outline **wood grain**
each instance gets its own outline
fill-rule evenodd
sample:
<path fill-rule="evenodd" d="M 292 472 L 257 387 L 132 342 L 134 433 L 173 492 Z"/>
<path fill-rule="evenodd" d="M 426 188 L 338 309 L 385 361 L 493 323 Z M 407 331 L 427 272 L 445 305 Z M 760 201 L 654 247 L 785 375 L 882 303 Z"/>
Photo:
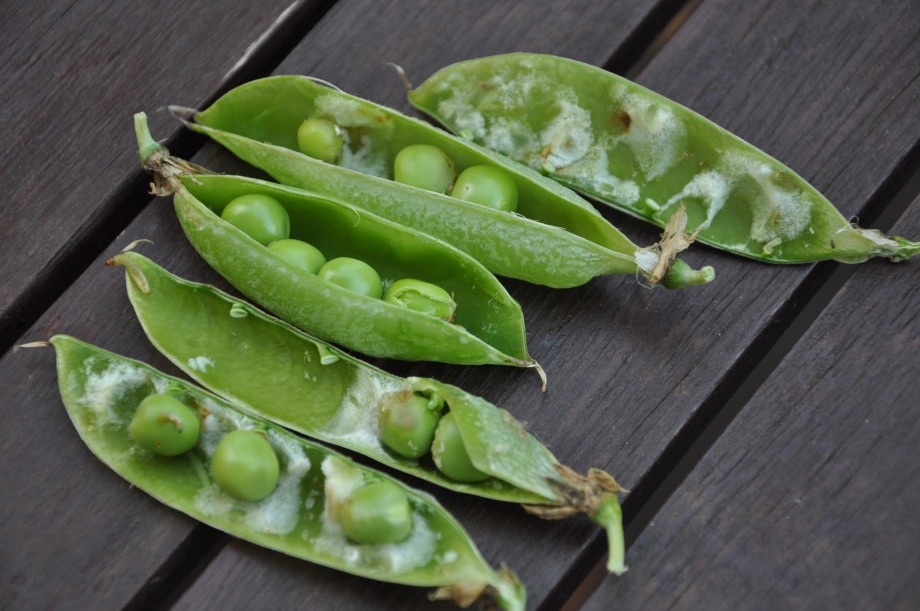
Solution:
<path fill-rule="evenodd" d="M 606 581 L 585 609 L 609 609 L 614 600 L 620 609 L 683 608 L 915 609 L 920 603 L 920 570 L 915 543 L 920 539 L 920 468 L 915 460 L 920 441 L 919 382 L 916 355 L 920 349 L 920 267 L 869 263 L 858 270 L 820 318 L 716 443 L 634 546 L 630 579 Z M 920 231 L 920 198 L 895 229 L 915 234 Z"/>
<path fill-rule="evenodd" d="M 0 218 L 0 342 L 5 350 L 25 321 L 35 317 L 34 307 L 48 307 L 52 294 L 59 294 L 89 261 L 142 207 L 146 198 L 123 198 L 131 180 L 132 189 L 142 184 L 131 120 L 134 112 L 147 111 L 163 139 L 178 132 L 178 123 L 156 111 L 171 102 L 192 106 L 204 104 L 235 70 L 249 47 L 282 15 L 290 1 L 276 0 L 258 4 L 239 2 L 220 6 L 174 1 L 146 3 L 109 0 L 89 3 L 60 0 L 42 0 L 35 2 L 4 3 L 0 35 L 0 132 L 5 136 L 0 161 L 0 184 L 4 185 Z M 296 3 L 308 7 L 319 2 L 310 0 Z"/>

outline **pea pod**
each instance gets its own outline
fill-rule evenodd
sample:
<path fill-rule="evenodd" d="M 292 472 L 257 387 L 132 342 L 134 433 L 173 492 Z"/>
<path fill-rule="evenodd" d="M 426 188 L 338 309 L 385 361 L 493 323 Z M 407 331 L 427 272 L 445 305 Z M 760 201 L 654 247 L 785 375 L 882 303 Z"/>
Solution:
<path fill-rule="evenodd" d="M 156 179 L 155 192 L 160 195 L 173 194 L 176 212 L 187 238 L 208 263 L 241 292 L 286 321 L 324 339 L 368 355 L 416 361 L 427 360 L 458 364 L 496 364 L 533 367 L 544 377 L 539 365 L 528 355 L 522 309 L 490 272 L 463 252 L 429 236 L 332 199 L 267 182 L 243 177 L 218 175 L 168 155 L 168 151 L 151 138 L 143 113 L 134 117 L 142 161 Z M 431 282 L 454 296 L 457 305 L 452 322 L 343 288 L 293 264 L 220 217 L 224 207 L 237 198 L 256 194 L 271 196 L 288 211 L 292 237 L 316 246 L 327 258 L 351 257 L 371 264 L 389 282 L 410 278 Z"/>
<path fill-rule="evenodd" d="M 783 164 L 691 110 L 619 76 L 593 66 L 554 56 L 518 53 L 464 61 L 442 69 L 409 94 L 409 102 L 451 130 L 540 171 L 563 184 L 628 213 L 664 226 L 679 206 L 687 206 L 688 228 L 700 241 L 734 253 L 772 263 L 796 263 L 830 259 L 853 264 L 878 256 L 900 261 L 920 252 L 920 244 L 861 228 L 848 222 L 821 193 Z"/>
<path fill-rule="evenodd" d="M 674 255 L 687 244 L 682 234 L 665 239 L 666 245 L 641 249 L 608 223 L 590 204 L 571 191 L 514 162 L 398 112 L 321 85 L 306 77 L 280 76 L 249 82 L 227 93 L 205 111 L 195 113 L 190 128 L 211 137 L 244 160 L 266 171 L 280 182 L 340 198 L 399 223 L 428 233 L 468 252 L 493 273 L 551 287 L 574 287 L 602 274 L 643 274 L 654 283 L 663 279 L 664 286 L 679 288 L 712 280 L 712 268 L 694 271 L 684 262 L 671 266 Z M 447 154 L 459 171 L 482 164 L 503 169 L 514 179 L 520 196 L 515 214 L 392 181 L 394 158 L 408 145 L 434 145 Z M 296 139 L 298 127 L 307 118 L 320 118 L 335 124 L 347 137 L 339 164 L 326 163 L 301 153 Z"/>
<path fill-rule="evenodd" d="M 387 475 L 354 463 L 350 459 L 242 411 L 218 397 L 136 361 L 121 357 L 65 335 L 57 335 L 50 340 L 56 351 L 61 396 L 76 429 L 94 455 L 135 486 L 168 505 L 218 529 L 267 548 L 353 574 L 387 582 L 438 588 L 437 596 L 449 596 L 465 606 L 484 593 L 495 596 L 505 609 L 524 609 L 524 586 L 506 569 L 496 572 L 487 564 L 458 522 L 428 494 L 407 487 Z M 282 467 L 279 482 L 273 493 L 260 502 L 242 502 L 220 490 L 207 467 L 219 441 L 232 431 L 255 430 L 266 436 Z M 402 491 L 410 502 L 412 523 L 410 535 L 403 543 L 384 545 L 359 545 L 346 538 L 334 515 L 337 502 L 352 489 L 383 481 Z M 180 456 L 157 456 L 133 444 L 127 428 L 139 403 L 150 394 L 168 392 L 195 411 L 202 425 L 197 447 Z"/>
<path fill-rule="evenodd" d="M 522 504 L 543 517 L 562 517 L 583 511 L 609 532 L 611 570 L 622 573 L 624 552 L 620 510 L 616 493 L 622 490 L 608 474 L 594 469 L 585 478 L 565 467 L 507 412 L 456 387 L 425 378 L 398 378 L 360 361 L 215 289 L 177 278 L 137 253 L 127 252 L 112 258 L 111 263 L 125 267 L 128 294 L 143 328 L 155 347 L 197 382 L 247 410 L 300 433 L 365 455 L 381 463 L 455 491 Z M 453 416 L 473 465 L 490 476 L 487 481 L 472 483 L 454 481 L 441 474 L 429 460 L 406 458 L 388 450 L 380 440 L 378 405 L 401 395 L 417 395 L 440 398 Z"/>

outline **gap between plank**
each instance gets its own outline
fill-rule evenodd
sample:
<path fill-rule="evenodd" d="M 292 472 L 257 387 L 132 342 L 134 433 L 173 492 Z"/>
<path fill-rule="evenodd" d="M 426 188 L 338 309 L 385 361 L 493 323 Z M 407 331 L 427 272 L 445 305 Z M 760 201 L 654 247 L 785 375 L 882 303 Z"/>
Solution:
<path fill-rule="evenodd" d="M 823 312 L 859 266 L 832 262 L 822 262 L 815 265 L 779 312 L 723 377 L 713 392 L 672 441 L 624 501 L 623 509 L 625 535 L 628 548 L 638 538 L 754 395 Z M 920 142 L 917 142 L 890 175 L 871 196 L 858 214 L 860 225 L 888 231 L 920 195 Z M 540 609 L 559 608 L 569 611 L 579 610 L 606 578 L 606 543 L 602 537 L 596 535 L 563 579 Z"/>
<path fill-rule="evenodd" d="M 139 168 L 125 179 L 108 201 L 91 215 L 91 219 L 48 263 L 37 280 L 28 286 L 11 304 L 7 312 L 0 320 L 0 355 L 8 352 L 14 344 L 40 317 L 80 276 L 136 217 L 143 208 L 128 203 L 137 200 L 138 193 L 147 193 L 148 176 Z M 335 4 L 335 0 L 295 0 L 246 51 L 203 105 L 207 107 L 229 90 L 247 81 L 269 75 Z M 182 128 L 175 135 L 164 142 L 176 156 L 189 159 L 203 146 L 206 138 Z"/>
<path fill-rule="evenodd" d="M 124 611 L 156 611 L 170 609 L 190 585 L 195 581 L 229 541 L 229 536 L 199 522 L 149 580 L 145 583 L 125 606 Z"/>
<path fill-rule="evenodd" d="M 601 68 L 632 80 L 646 67 L 651 60 L 677 32 L 702 2 L 702 0 L 663 0 L 656 8 L 649 12 Z"/>

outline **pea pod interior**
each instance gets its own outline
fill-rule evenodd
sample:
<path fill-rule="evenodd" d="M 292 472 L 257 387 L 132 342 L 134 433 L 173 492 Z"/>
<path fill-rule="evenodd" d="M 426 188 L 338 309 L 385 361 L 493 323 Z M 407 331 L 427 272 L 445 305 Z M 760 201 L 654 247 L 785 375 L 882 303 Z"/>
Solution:
<path fill-rule="evenodd" d="M 423 378 L 402 379 L 384 372 L 339 351 L 246 304 L 208 286 L 181 280 L 135 252 L 118 254 L 111 262 L 125 267 L 128 294 L 143 328 L 154 346 L 194 380 L 243 408 L 300 433 L 358 452 L 384 464 L 449 489 L 489 498 L 545 507 L 569 515 L 583 511 L 607 529 L 617 572 L 622 568 L 622 530 L 618 514 L 608 521 L 598 507 L 617 503 L 616 493 L 622 490 L 608 474 L 593 470 L 586 479 L 566 468 L 507 412 L 454 386 Z M 475 467 L 493 477 L 481 483 L 456 483 L 440 473 L 428 456 L 421 459 L 404 458 L 386 449 L 380 439 L 377 411 L 382 399 L 397 392 L 426 393 L 437 392 L 454 415 L 463 441 Z"/>
<path fill-rule="evenodd" d="M 547 55 L 519 53 L 468 60 L 442 69 L 408 94 L 411 103 L 452 130 L 547 174 L 558 181 L 613 206 L 662 226 L 682 203 L 688 211 L 688 231 L 699 230 L 697 239 L 734 253 L 775 263 L 791 263 L 833 258 L 845 262 L 858 262 L 875 255 L 901 260 L 919 252 L 920 245 L 851 225 L 822 194 L 785 165 L 691 110 L 615 74 L 584 63 Z"/>
<path fill-rule="evenodd" d="M 428 232 L 468 252 L 495 273 L 553 287 L 577 286 L 600 274 L 650 272 L 646 263 L 637 263 L 637 247 L 575 193 L 506 158 L 395 111 L 318 84 L 305 77 L 279 76 L 251 82 L 231 90 L 206 110 L 195 114 L 191 128 L 210 136 L 247 161 L 268 172 L 280 182 L 339 197 L 395 221 Z M 490 165 L 506 170 L 516 183 L 519 194 L 517 213 L 508 213 L 391 181 L 395 155 L 409 144 L 431 144 L 443 150 L 456 164 L 458 171 L 474 165 Z M 297 128 L 307 117 L 323 118 L 336 124 L 348 136 L 339 165 L 317 161 L 299 152 L 296 139 Z M 699 276 L 697 284 L 712 278 Z"/>
<path fill-rule="evenodd" d="M 355 464 L 349 459 L 241 411 L 220 398 L 138 362 L 118 356 L 67 336 L 57 335 L 50 341 L 56 349 L 61 396 L 75 427 L 92 452 L 125 479 L 162 502 L 216 528 L 265 547 L 357 575 L 390 582 L 429 587 L 482 585 L 494 588 L 505 608 L 524 609 L 524 588 L 507 572 L 498 573 L 488 566 L 459 524 L 431 496 L 414 490 L 381 473 Z M 390 482 L 404 491 L 410 502 L 413 526 L 409 538 L 400 544 L 358 545 L 347 539 L 334 519 L 329 519 L 329 493 L 347 485 L 356 486 L 382 481 Z M 260 502 L 239 501 L 219 490 L 207 467 L 218 441 L 230 431 L 253 428 L 265 434 L 282 467 L 277 489 Z M 132 444 L 127 427 L 140 400 L 155 392 L 167 392 L 195 410 L 202 423 L 198 445 L 183 455 L 168 457 L 155 455 Z"/>
<path fill-rule="evenodd" d="M 246 295 L 293 324 L 326 339 L 370 355 L 408 360 L 431 360 L 463 364 L 489 363 L 528 366 L 536 365 L 527 352 L 523 312 L 495 277 L 469 256 L 430 237 L 333 200 L 267 182 L 235 176 L 199 175 L 183 180 L 186 190 L 175 193 L 176 212 L 191 243 L 213 267 Z M 409 277 L 430 282 L 452 294 L 457 304 L 455 324 L 338 287 L 285 261 L 218 217 L 225 206 L 237 196 L 255 193 L 269 195 L 281 202 L 291 217 L 291 237 L 308 242 L 322 251 L 326 258 L 352 257 L 370 264 L 386 283 Z"/>

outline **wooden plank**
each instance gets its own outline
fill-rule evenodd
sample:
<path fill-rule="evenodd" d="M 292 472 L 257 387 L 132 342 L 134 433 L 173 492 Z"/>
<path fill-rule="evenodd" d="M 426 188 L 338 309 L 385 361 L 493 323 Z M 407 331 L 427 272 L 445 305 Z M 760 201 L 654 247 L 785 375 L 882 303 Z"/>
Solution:
<path fill-rule="evenodd" d="M 920 572 L 915 545 L 920 538 L 920 473 L 915 452 L 920 443 L 920 379 L 917 375 L 917 354 L 920 349 L 920 266 L 908 265 L 892 267 L 871 262 L 859 270 L 717 442 L 633 546 L 633 563 L 628 579 L 606 581 L 585 609 L 607 609 L 676 608 L 916 609 L 920 603 Z M 920 233 L 920 197 L 896 228 L 905 232 Z"/>
<path fill-rule="evenodd" d="M 0 440 L 0 460 L 5 467 L 0 474 L 0 485 L 6 491 L 0 511 L 0 545 L 5 550 L 0 560 L 0 589 L 5 605 L 15 609 L 58 608 L 120 608 L 129 602 L 195 528 L 197 522 L 163 506 L 125 482 L 96 459 L 83 444 L 70 421 L 58 393 L 52 348 L 11 351 L 0 360 L 0 377 L 3 381 L 2 415 L 9 424 Z M 177 372 L 149 344 L 143 336 L 124 293 L 123 271 L 105 267 L 100 257 L 87 272 L 24 337 L 23 341 L 43 340 L 55 333 L 71 334 L 117 352 L 138 358 L 168 371 Z M 171 239 L 180 245 L 177 225 L 165 205 L 145 209 L 139 219 L 145 236 L 168 248 Z M 104 256 L 111 256 L 128 243 L 120 239 Z"/>
<path fill-rule="evenodd" d="M 639 290 L 633 278 L 604 278 L 572 291 L 552 291 L 509 281 L 508 285 L 525 308 L 532 350 L 551 374 L 549 393 L 541 396 L 532 373 L 495 368 L 464 368 L 379 362 L 391 372 L 439 376 L 511 409 L 567 463 L 576 468 L 607 467 L 634 491 L 627 503 L 655 489 L 649 472 L 709 402 L 727 394 L 762 349 L 759 344 L 810 269 L 768 267 L 699 249 L 691 261 L 717 264 L 720 276 L 713 286 L 679 293 Z M 799 170 L 827 192 L 843 193 L 838 181 L 844 181 L 854 194 L 840 204 L 850 214 L 881 186 L 916 138 L 916 117 L 907 110 L 916 90 L 917 47 L 906 44 L 897 74 L 868 68 L 893 63 L 888 36 L 903 43 L 912 23 L 910 9 L 878 11 L 865 17 L 861 36 L 836 40 L 809 62 L 787 60 L 774 67 L 791 82 L 804 70 L 806 84 L 825 75 L 825 58 L 877 40 L 879 56 L 849 66 L 814 98 L 780 87 L 770 94 L 770 105 L 745 105 L 730 82 L 762 64 L 764 49 L 747 56 L 750 40 L 735 40 L 728 49 L 709 33 L 759 27 L 766 40 L 798 18 L 799 3 L 754 3 L 748 15 L 718 16 L 724 5 L 704 3 L 683 34 L 711 51 L 723 77 L 709 83 L 725 95 L 700 98 L 695 108 L 727 124 L 729 117 L 752 140 L 772 138 L 776 127 L 763 122 L 777 104 L 791 113 L 811 113 L 813 121 L 771 143 L 770 152 L 781 157 L 795 154 Z M 617 24 L 634 22 L 633 12 L 579 4 L 540 10 L 547 20 L 538 28 L 524 9 L 465 3 L 447 11 L 438 3 L 411 10 L 400 4 L 384 9 L 369 2 L 335 10 L 278 71 L 316 74 L 381 102 L 402 94 L 381 64 L 386 59 L 409 64 L 387 49 L 390 44 L 421 63 L 409 72 L 423 75 L 452 60 L 523 46 L 572 56 L 585 49 L 601 56 L 615 49 Z M 81 554 L 104 546 L 137 552 L 130 560 L 100 550 L 87 569 L 112 578 L 92 587 L 119 591 L 107 597 L 120 605 L 189 530 L 180 525 L 166 544 L 146 541 L 146 532 L 109 526 L 117 513 L 105 511 L 98 520 L 61 501 L 52 489 L 71 480 L 71 467 L 95 460 L 70 453 L 66 463 L 42 465 L 43 447 L 63 447 L 74 434 L 58 420 L 58 434 L 47 420 L 66 418 L 53 392 L 39 395 L 31 390 L 53 385 L 49 356 L 9 355 L 0 362 L 4 414 L 21 405 L 49 419 L 27 421 L 0 448 L 5 464 L 16 464 L 23 476 L 5 473 L 2 482 L 20 498 L 0 513 L 0 539 L 17 559 L 33 552 L 18 535 L 35 521 L 44 524 L 36 561 L 21 560 L 9 574 L 3 558 L 1 584 L 20 574 L 36 576 L 18 590 L 21 600 L 48 600 L 40 589 L 88 597 L 85 578 L 66 574 Z M 234 543 L 210 565 L 179 606 L 219 599 L 239 608 L 285 604 L 400 607 L 424 602 L 421 593 L 355 579 Z M 438 492 L 443 502 L 459 516 L 493 565 L 505 560 L 528 582 L 533 606 L 556 607 L 579 577 L 566 574 L 596 543 L 595 530 L 585 519 L 546 524 L 508 506 Z M 123 291 L 121 274 L 96 263 L 23 339 L 41 339 L 53 330 L 70 332 L 111 349 L 160 364 L 133 321 Z M 130 225 L 109 252 L 139 237 L 155 239 L 144 252 L 176 272 L 196 280 L 216 281 L 183 240 L 168 204 L 160 201 Z M 687 61 L 669 48 L 640 78 L 680 82 L 711 69 L 701 60 Z M 848 86 L 856 109 L 887 107 L 870 129 L 849 115 L 836 114 L 829 123 L 818 122 L 815 108 L 830 107 Z M 91 478 L 72 478 L 87 488 L 87 498 L 118 499 L 130 494 L 115 477 L 102 472 Z M 152 504 L 138 522 L 155 527 L 175 513 Z M 803 14 L 830 24 L 845 17 L 839 7 L 817 8 Z M 220 171 L 231 167 L 215 148 L 196 159 Z M 63 549 L 56 543 L 69 532 L 79 532 L 86 552 Z M 651 239 L 655 232 L 617 220 L 639 240 Z M 578 14 L 585 29 L 553 29 Z M 798 44 L 830 44 L 814 30 Z M 155 558 L 125 577 L 125 567 L 139 567 L 150 544 Z M 820 173 L 827 163 L 854 170 L 850 173 Z M 785 39 L 779 38 L 766 56 L 784 54 Z M 851 134 L 863 136 L 866 147 L 852 147 Z M 437 45 L 444 35 L 452 41 L 449 54 Z M 678 88 L 662 91 L 686 104 Z M 509 30 L 530 38 L 502 38 Z M 898 93 L 891 84 L 914 83 Z M 165 103 L 193 104 L 183 97 Z M 830 147 L 825 128 L 835 135 Z M 537 46 L 545 35 L 552 44 Z"/>
<path fill-rule="evenodd" d="M 673 447 L 689 441 L 684 435 L 708 418 L 707 410 L 726 398 L 765 352 L 797 299 L 808 298 L 811 267 L 779 268 L 742 261 L 701 247 L 689 260 L 715 264 L 719 277 L 711 286 L 678 293 L 640 290 L 632 278 L 605 278 L 569 291 L 552 291 L 515 282 L 506 283 L 525 308 L 532 352 L 550 372 L 550 391 L 542 397 L 528 374 L 492 368 L 459 368 L 382 363 L 390 371 L 434 376 L 457 384 L 511 410 L 566 463 L 581 470 L 596 466 L 608 469 L 634 490 L 626 509 L 649 496 L 659 481 L 658 468 L 669 469 Z M 735 4 L 706 1 L 679 35 L 641 75 L 639 80 L 723 123 L 790 164 L 836 200 L 846 214 L 859 212 L 916 144 L 920 119 L 911 106 L 918 92 L 915 8 L 853 14 L 838 7 L 785 1 Z M 548 13 L 542 25 L 515 26 L 519 10 L 494 6 L 483 12 L 462 7 L 414 12 L 365 4 L 340 5 L 279 68 L 278 73 L 304 73 L 324 78 L 351 92 L 404 109 L 400 85 L 385 74 L 384 60 L 403 64 L 412 79 L 458 59 L 525 47 L 598 62 L 617 48 L 608 15 L 589 14 L 587 31 L 567 31 L 548 26 L 561 18 Z M 599 537 L 586 520 L 545 523 L 484 503 L 439 492 L 438 497 L 462 519 L 490 562 L 507 561 L 526 581 L 533 606 L 558 607 L 597 556 Z M 318 607 L 340 604 L 400 607 L 411 598 L 386 587 L 338 576 L 330 582 L 291 581 L 292 572 L 262 572 L 263 555 L 249 545 L 229 545 L 179 604 L 190 607 L 217 596 L 243 604 L 266 603 L 266 590 L 279 607 L 300 600 Z M 639 241 L 652 242 L 655 234 L 630 220 L 615 219 Z M 219 168 L 223 158 L 210 147 L 198 161 Z M 352 42 L 347 55 L 334 53 L 346 32 Z M 808 62 L 788 50 L 791 41 L 808 52 Z M 861 36 L 825 36 L 849 32 L 859 22 Z M 870 114 L 878 120 L 870 125 L 852 118 Z M 751 81 L 748 88 L 735 87 L 737 81 Z M 502 23 L 502 34 L 488 25 Z M 349 592 L 362 592 L 358 603 Z M 547 45 L 542 33 L 555 37 Z"/>
<path fill-rule="evenodd" d="M 131 114 L 143 108 L 153 112 L 181 96 L 189 105 L 203 104 L 236 70 L 248 47 L 283 15 L 291 0 L 276 0 L 258 4 L 239 2 L 215 8 L 207 4 L 170 1 L 154 3 L 107 1 L 86 3 L 61 0 L 42 0 L 35 2 L 5 3 L 0 28 L 0 131 L 5 136 L 0 162 L 0 181 L 5 187 L 5 205 L 0 208 L 0 344 L 6 348 L 24 328 L 23 324 L 52 302 L 62 281 L 65 287 L 139 208 L 120 199 L 121 189 L 140 185 L 135 143 L 131 129 Z M 162 114 L 152 119 L 164 138 L 178 131 L 176 123 Z M 300 18 L 319 1 L 299 1 L 285 19 Z"/>
<path fill-rule="evenodd" d="M 5 281 L 0 286 L 0 336 L 19 325 L 23 304 L 35 306 L 35 293 L 50 272 L 66 287 L 71 264 L 63 260 L 104 246 L 89 243 L 136 213 L 150 198 L 144 194 L 130 115 L 143 107 L 153 111 L 182 93 L 199 102 L 207 100 L 237 66 L 249 47 L 287 8 L 284 2 L 224 6 L 225 12 L 179 3 L 78 3 L 57 1 L 4 5 L 0 42 L 0 99 L 4 103 L 0 123 L 5 139 L 0 175 L 7 192 L 7 205 L 0 207 L 0 266 Z M 0 361 L 4 392 L 0 410 L 10 425 L 0 441 L 0 458 L 5 466 L 0 479 L 6 491 L 0 515 L 0 596 L 6 608 L 121 607 L 134 600 L 173 552 L 203 527 L 134 490 L 94 459 L 78 438 L 57 397 L 53 352 L 49 349 L 8 353 Z M 126 300 L 112 300 L 123 292 L 120 275 L 104 269 L 101 258 L 22 341 L 43 339 L 55 332 L 69 332 L 121 351 L 166 365 L 136 329 L 125 325 L 134 317 Z M 147 211 L 137 220 L 143 234 L 159 242 L 163 231 Z M 177 131 L 175 122 L 153 119 L 162 137 Z M 134 178 L 130 207 L 117 195 Z M 108 283 L 103 291 L 94 283 L 98 274 Z M 179 241 L 177 224 L 164 232 Z M 294 13 L 301 16 L 310 4 L 301 2 Z"/>

